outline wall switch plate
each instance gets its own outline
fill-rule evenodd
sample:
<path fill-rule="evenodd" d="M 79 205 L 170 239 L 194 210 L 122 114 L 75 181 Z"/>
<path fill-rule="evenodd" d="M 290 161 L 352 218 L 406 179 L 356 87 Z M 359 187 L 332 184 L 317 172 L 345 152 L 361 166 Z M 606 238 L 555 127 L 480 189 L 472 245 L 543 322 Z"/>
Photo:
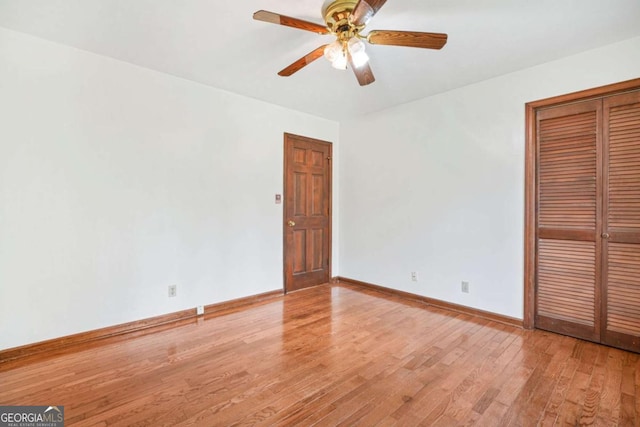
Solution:
<path fill-rule="evenodd" d="M 418 277 L 417 272 L 411 272 L 411 280 L 415 282 L 417 282 L 418 281 Z"/>
<path fill-rule="evenodd" d="M 276 194 L 275 197 L 275 203 L 277 204 L 281 204 L 282 202 L 282 195 L 280 194 Z"/>
<path fill-rule="evenodd" d="M 203 315 L 204 313 L 204 306 L 200 305 L 196 307 L 196 314 L 199 315 Z"/>
<path fill-rule="evenodd" d="M 461 291 L 464 293 L 469 293 L 469 282 L 465 281 L 462 281 L 461 284 Z"/>
<path fill-rule="evenodd" d="M 168 288 L 168 296 L 171 297 L 176 297 L 177 293 L 177 285 L 170 285 Z"/>

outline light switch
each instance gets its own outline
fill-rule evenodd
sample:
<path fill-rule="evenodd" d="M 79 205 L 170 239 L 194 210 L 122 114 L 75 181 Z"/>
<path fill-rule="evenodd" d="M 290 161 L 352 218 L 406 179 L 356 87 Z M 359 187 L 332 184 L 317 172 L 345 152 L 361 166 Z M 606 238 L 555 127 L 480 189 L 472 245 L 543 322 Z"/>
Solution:
<path fill-rule="evenodd" d="M 276 194 L 275 197 L 275 203 L 277 204 L 281 204 L 282 202 L 282 198 L 281 194 Z"/>

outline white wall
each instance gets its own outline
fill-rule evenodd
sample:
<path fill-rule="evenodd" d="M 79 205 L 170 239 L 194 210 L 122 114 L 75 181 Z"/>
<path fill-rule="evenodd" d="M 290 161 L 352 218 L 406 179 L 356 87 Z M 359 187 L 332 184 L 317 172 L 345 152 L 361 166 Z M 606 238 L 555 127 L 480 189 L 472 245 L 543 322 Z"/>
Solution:
<path fill-rule="evenodd" d="M 523 316 L 524 130 L 524 106 L 526 102 L 640 77 L 640 37 L 514 73 L 350 121 L 341 125 L 339 156 L 341 160 L 340 220 L 343 225 L 340 236 L 340 275 L 372 283 L 518 318 Z M 470 282 L 470 294 L 461 293 L 460 285 L 463 280 Z M 411 282 L 410 271 L 417 271 L 419 281 Z"/>
<path fill-rule="evenodd" d="M 283 132 L 289 132 L 334 142 L 337 151 L 339 124 L 218 90 L 0 28 L 0 345 L 1 349 L 282 288 L 282 205 L 274 204 L 274 194 L 282 192 Z M 168 299 L 167 285 L 178 284 L 178 297 Z M 334 194 L 338 194 L 337 163 L 334 172 Z M 338 242 L 338 217 L 334 221 L 334 242 Z M 334 272 L 338 270 L 338 253 L 334 250 Z M 339 209 L 336 197 L 333 213 Z"/>

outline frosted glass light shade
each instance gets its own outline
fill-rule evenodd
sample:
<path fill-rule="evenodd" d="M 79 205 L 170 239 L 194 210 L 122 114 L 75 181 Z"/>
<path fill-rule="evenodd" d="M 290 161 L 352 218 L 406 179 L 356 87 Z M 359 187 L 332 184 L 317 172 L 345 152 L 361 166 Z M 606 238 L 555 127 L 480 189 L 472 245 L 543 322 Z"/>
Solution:
<path fill-rule="evenodd" d="M 337 69 L 344 70 L 346 70 L 347 66 L 347 59 L 345 55 L 343 53 L 332 62 L 332 66 Z"/>
<path fill-rule="evenodd" d="M 324 50 L 324 55 L 327 60 L 332 63 L 340 56 L 344 56 L 342 43 L 336 40 L 336 41 L 326 46 Z"/>
<path fill-rule="evenodd" d="M 347 61 L 346 55 L 344 51 L 343 44 L 337 40 L 330 44 L 325 48 L 324 53 L 325 58 L 330 62 L 334 68 L 343 70 L 346 69 Z"/>
<path fill-rule="evenodd" d="M 358 68 L 366 64 L 369 60 L 369 58 L 367 54 L 363 51 L 360 52 L 356 54 L 352 54 L 352 58 L 353 64 L 354 67 Z"/>
<path fill-rule="evenodd" d="M 358 68 L 362 66 L 368 62 L 369 58 L 365 51 L 365 44 L 359 39 L 354 37 L 349 40 L 348 44 L 348 48 L 351 55 L 354 67 Z"/>
<path fill-rule="evenodd" d="M 365 50 L 365 44 L 360 39 L 356 37 L 352 37 L 348 42 L 348 48 L 351 54 L 354 55 L 358 54 L 360 52 L 364 52 Z"/>

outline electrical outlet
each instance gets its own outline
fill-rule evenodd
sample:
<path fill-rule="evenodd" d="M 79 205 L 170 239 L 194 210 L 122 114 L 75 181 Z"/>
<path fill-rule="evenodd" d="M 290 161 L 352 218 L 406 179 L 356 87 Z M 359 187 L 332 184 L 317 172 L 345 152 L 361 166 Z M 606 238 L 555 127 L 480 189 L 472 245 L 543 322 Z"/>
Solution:
<path fill-rule="evenodd" d="M 171 297 L 176 297 L 177 293 L 177 285 L 171 285 L 169 286 L 168 287 L 168 296 Z"/>
<path fill-rule="evenodd" d="M 465 281 L 462 281 L 461 284 L 461 291 L 464 293 L 469 293 L 469 282 Z"/>
<path fill-rule="evenodd" d="M 411 272 L 411 280 L 415 282 L 417 282 L 418 281 L 418 277 L 417 272 Z"/>
<path fill-rule="evenodd" d="M 204 306 L 200 305 L 196 307 L 196 314 L 199 315 L 203 315 L 204 313 Z"/>

